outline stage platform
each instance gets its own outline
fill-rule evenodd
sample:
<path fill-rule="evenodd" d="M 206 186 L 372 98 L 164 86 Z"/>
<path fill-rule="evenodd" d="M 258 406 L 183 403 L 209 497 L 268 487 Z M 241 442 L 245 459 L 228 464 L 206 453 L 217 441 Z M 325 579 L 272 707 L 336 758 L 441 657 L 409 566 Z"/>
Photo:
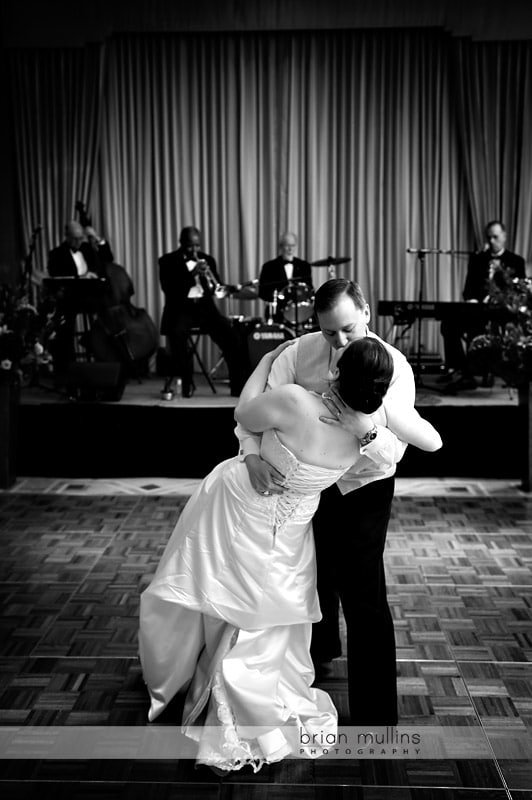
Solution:
<path fill-rule="evenodd" d="M 130 379 L 119 402 L 85 401 L 71 402 L 68 397 L 37 387 L 23 389 L 19 422 L 17 474 L 22 476 L 108 478 L 158 475 L 163 477 L 200 478 L 222 459 L 235 455 L 237 451 L 233 415 L 236 399 L 230 397 L 227 383 L 217 382 L 215 395 L 200 376 L 196 376 L 197 390 L 191 399 L 176 397 L 171 401 L 161 400 L 162 378 L 147 377 L 140 383 Z M 472 477 L 492 479 L 520 479 L 526 464 L 525 412 L 518 404 L 517 393 L 497 383 L 491 388 L 480 388 L 451 397 L 443 395 L 433 376 L 427 374 L 417 392 L 416 405 L 421 414 L 433 423 L 442 435 L 444 446 L 437 454 L 425 454 L 410 446 L 398 469 L 399 477 Z"/>

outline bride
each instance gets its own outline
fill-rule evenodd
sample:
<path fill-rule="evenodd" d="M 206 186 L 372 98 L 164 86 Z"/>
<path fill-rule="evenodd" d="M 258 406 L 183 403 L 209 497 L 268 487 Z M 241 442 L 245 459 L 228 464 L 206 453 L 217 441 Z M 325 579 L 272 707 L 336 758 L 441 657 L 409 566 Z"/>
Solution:
<path fill-rule="evenodd" d="M 286 344 L 265 355 L 243 390 L 234 415 L 247 429 L 262 433 L 261 456 L 284 474 L 285 493 L 265 496 L 253 491 L 245 464 L 238 456 L 220 463 L 203 481 L 185 506 L 151 583 L 141 596 L 139 643 L 141 663 L 151 702 L 148 718 L 153 722 L 177 693 L 187 689 L 182 725 L 183 732 L 198 742 L 197 762 L 228 771 L 250 764 L 254 770 L 285 757 L 317 757 L 324 751 L 317 743 L 306 747 L 303 742 L 331 742 L 337 731 L 337 712 L 327 693 L 311 686 L 315 677 L 309 651 L 312 624 L 321 618 L 316 588 L 315 559 L 311 520 L 323 489 L 333 484 L 361 457 L 359 441 L 339 427 L 328 425 L 319 418 L 328 412 L 323 397 L 292 383 L 256 396 L 258 383 L 263 388 L 273 360 Z M 442 445 L 436 430 L 413 410 L 387 421 L 381 405 L 393 373 L 392 357 L 378 340 L 368 337 L 350 342 L 339 360 L 335 392 L 354 410 L 364 409 L 376 423 L 388 424 L 401 439 L 428 451 Z"/>

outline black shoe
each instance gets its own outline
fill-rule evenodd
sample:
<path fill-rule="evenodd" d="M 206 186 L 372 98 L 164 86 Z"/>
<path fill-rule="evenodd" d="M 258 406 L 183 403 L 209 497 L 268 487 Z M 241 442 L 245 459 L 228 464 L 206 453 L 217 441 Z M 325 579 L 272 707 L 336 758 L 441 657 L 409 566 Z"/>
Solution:
<path fill-rule="evenodd" d="M 173 384 L 174 380 L 173 378 L 167 378 L 164 386 L 161 392 L 161 399 L 167 401 L 171 401 L 174 396 Z"/>
<path fill-rule="evenodd" d="M 483 376 L 481 383 L 482 388 L 492 388 L 494 385 L 494 376 L 492 373 L 488 373 Z"/>
<path fill-rule="evenodd" d="M 193 384 L 183 382 L 182 385 L 182 397 L 185 398 L 190 398 L 192 397 L 194 392 L 194 388 Z"/>

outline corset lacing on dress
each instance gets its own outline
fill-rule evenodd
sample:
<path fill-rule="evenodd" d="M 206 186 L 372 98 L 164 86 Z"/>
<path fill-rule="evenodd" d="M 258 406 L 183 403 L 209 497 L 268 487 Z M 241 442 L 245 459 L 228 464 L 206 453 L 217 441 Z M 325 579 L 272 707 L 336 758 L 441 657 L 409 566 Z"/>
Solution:
<path fill-rule="evenodd" d="M 280 440 L 276 432 L 272 430 L 263 433 L 263 447 L 261 453 L 268 460 L 272 460 L 275 466 L 285 477 L 284 483 L 287 487 L 282 495 L 273 495 L 264 499 L 271 504 L 273 533 L 274 538 L 292 518 L 298 516 L 307 516 L 312 513 L 318 502 L 320 492 L 325 488 L 333 484 L 344 474 L 345 470 L 326 468 L 308 464 L 300 461 Z M 272 455 L 268 452 L 270 448 L 274 448 Z"/>

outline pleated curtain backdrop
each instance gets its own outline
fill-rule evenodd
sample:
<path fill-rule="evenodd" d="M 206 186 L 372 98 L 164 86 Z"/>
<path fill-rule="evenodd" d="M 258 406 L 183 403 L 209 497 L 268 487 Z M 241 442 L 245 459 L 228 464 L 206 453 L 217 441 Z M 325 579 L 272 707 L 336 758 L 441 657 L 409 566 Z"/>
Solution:
<path fill-rule="evenodd" d="M 158 256 L 177 247 L 180 228 L 193 223 L 202 229 L 205 248 L 217 259 L 222 279 L 233 284 L 256 278 L 262 263 L 276 254 L 279 234 L 287 229 L 299 234 L 299 255 L 311 261 L 331 255 L 351 258 L 336 274 L 359 280 L 373 308 L 373 328 L 382 333 L 388 322 L 375 316 L 378 299 L 417 299 L 423 269 L 424 299 L 460 300 L 467 262 L 467 255 L 428 255 L 424 263 L 405 251 L 410 247 L 468 251 L 481 246 L 483 223 L 499 215 L 509 225 L 510 245 L 528 260 L 532 257 L 530 199 L 531 83 L 529 42 L 481 43 L 455 38 L 439 29 L 265 33 L 120 34 L 97 47 L 68 51 L 13 51 L 11 57 L 22 229 L 30 231 L 37 218 L 46 224 L 37 258 L 44 269 L 47 249 L 56 244 L 78 197 L 87 201 L 95 222 L 111 240 L 116 258 L 130 272 L 136 288 L 135 300 L 159 321 L 162 307 L 157 268 Z M 424 323 L 423 342 L 428 349 L 440 349 L 437 323 Z M 231 313 L 259 314 L 259 302 L 229 306 Z M 327 270 L 313 268 L 316 287 L 327 279 Z"/>
<path fill-rule="evenodd" d="M 65 222 L 74 217 L 74 208 L 76 200 L 86 200 L 100 191 L 93 183 L 99 152 L 100 115 L 102 108 L 103 48 L 95 45 L 80 49 L 42 50 L 14 50 L 9 52 L 8 66 L 10 71 L 11 109 L 13 116 L 17 179 L 17 210 L 24 241 L 38 224 L 44 227 L 36 248 L 34 278 L 38 284 L 46 272 L 46 251 L 62 241 Z"/>

